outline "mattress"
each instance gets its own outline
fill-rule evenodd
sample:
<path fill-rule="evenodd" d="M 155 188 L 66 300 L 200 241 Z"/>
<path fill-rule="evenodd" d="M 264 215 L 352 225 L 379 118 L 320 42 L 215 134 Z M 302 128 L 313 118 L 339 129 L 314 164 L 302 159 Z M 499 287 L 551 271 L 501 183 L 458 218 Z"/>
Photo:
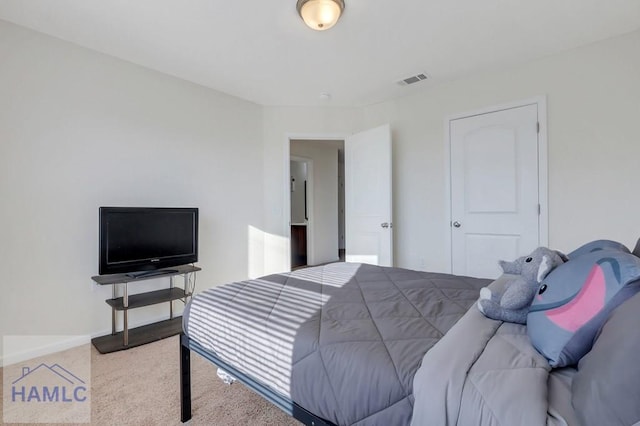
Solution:
<path fill-rule="evenodd" d="M 203 291 L 194 297 L 184 312 L 184 332 L 208 351 L 320 417 L 339 425 L 410 424 L 413 408 L 413 379 L 424 355 L 465 313 L 478 297 L 479 289 L 488 284 L 490 280 L 361 264 L 337 263 L 233 283 Z"/>

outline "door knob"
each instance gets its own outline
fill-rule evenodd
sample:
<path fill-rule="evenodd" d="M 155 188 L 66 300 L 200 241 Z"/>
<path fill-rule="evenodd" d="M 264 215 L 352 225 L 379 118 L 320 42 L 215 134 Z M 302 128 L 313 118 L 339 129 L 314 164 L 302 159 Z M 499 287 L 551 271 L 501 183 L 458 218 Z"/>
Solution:
<path fill-rule="evenodd" d="M 461 223 L 457 221 L 454 221 L 452 225 L 456 228 L 460 228 L 461 227 Z"/>
<path fill-rule="evenodd" d="M 387 228 L 391 227 L 390 226 L 390 224 L 386 222 L 382 223 L 381 222 L 381 227 L 386 229 Z"/>

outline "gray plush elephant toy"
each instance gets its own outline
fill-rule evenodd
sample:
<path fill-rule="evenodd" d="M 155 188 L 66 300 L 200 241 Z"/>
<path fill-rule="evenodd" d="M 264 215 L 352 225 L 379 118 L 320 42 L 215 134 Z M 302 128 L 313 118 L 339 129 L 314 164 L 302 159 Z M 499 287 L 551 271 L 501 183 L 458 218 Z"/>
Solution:
<path fill-rule="evenodd" d="M 516 323 L 525 324 L 531 303 L 541 283 L 551 270 L 568 260 L 564 254 L 544 247 L 538 247 L 530 255 L 521 257 L 512 262 L 500 261 L 500 265 L 505 273 L 519 275 L 505 285 L 503 293 L 493 292 L 487 287 L 481 288 L 480 297 L 477 304 L 479 310 L 486 316 L 493 319 Z"/>

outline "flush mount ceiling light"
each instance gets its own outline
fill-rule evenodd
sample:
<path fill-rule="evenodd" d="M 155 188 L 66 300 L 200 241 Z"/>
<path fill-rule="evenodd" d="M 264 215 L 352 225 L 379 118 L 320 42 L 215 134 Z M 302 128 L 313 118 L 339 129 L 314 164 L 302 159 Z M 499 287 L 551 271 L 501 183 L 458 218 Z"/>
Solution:
<path fill-rule="evenodd" d="M 297 0 L 297 8 L 298 12 L 306 24 L 306 25 L 315 30 L 321 31 L 329 29 L 335 25 L 344 9 L 345 5 L 343 0 Z"/>

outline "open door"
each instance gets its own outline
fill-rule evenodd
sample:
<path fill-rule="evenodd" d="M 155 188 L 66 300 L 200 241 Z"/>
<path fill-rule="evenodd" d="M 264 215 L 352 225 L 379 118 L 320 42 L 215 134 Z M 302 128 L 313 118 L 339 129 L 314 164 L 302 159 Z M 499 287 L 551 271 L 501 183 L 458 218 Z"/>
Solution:
<path fill-rule="evenodd" d="M 346 261 L 388 266 L 393 266 L 392 198 L 392 156 L 390 127 L 388 124 L 356 134 L 345 139 L 345 211 Z"/>

